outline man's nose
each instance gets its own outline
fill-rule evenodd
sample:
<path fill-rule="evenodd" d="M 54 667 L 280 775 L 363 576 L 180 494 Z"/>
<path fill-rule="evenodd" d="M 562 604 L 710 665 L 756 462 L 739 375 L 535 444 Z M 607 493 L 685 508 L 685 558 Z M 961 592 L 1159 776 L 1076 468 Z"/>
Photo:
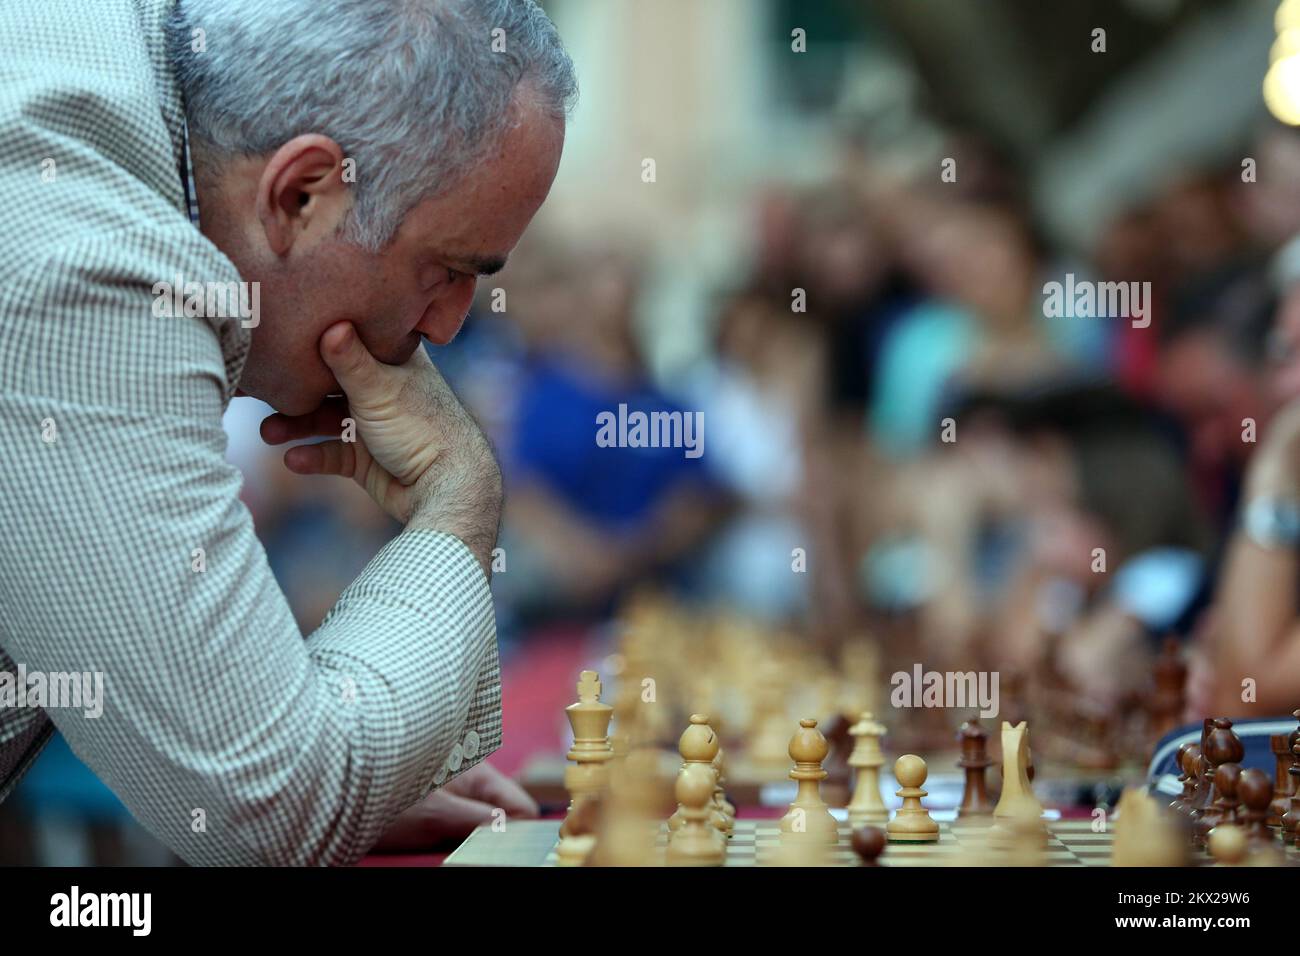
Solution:
<path fill-rule="evenodd" d="M 468 312 L 475 292 L 476 282 L 475 277 L 465 277 L 452 284 L 431 303 L 416 326 L 416 331 L 435 344 L 444 345 L 450 342 L 459 331 Z"/>

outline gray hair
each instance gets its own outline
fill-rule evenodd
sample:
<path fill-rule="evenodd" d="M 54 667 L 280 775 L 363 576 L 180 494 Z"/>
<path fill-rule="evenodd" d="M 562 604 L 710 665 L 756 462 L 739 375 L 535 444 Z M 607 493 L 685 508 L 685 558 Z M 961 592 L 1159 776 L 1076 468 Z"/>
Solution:
<path fill-rule="evenodd" d="M 344 232 L 345 238 L 375 252 L 390 241 L 406 214 L 422 200 L 438 194 L 481 159 L 517 118 L 516 91 L 525 83 L 531 105 L 563 120 L 577 95 L 574 68 L 553 25 L 533 0 L 178 0 L 166 26 L 170 57 L 185 98 L 190 133 L 218 157 L 266 155 L 297 135 L 315 132 L 332 138 L 356 165 L 353 210 Z"/>

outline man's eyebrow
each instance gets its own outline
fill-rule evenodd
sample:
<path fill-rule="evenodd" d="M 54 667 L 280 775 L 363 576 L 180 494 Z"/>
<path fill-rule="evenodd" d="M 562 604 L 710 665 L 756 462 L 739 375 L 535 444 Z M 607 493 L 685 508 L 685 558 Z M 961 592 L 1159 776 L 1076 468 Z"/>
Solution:
<path fill-rule="evenodd" d="M 447 255 L 447 260 L 458 266 L 462 265 L 467 267 L 461 270 L 470 274 L 485 275 L 492 275 L 502 270 L 508 261 L 506 256 L 463 256 Z"/>

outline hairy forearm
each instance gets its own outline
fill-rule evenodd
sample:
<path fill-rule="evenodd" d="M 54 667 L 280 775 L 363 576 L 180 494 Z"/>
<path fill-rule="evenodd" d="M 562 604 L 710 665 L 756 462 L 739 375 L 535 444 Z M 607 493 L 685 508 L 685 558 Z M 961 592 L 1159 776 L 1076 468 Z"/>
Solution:
<path fill-rule="evenodd" d="M 491 577 L 492 553 L 496 546 L 500 528 L 503 494 L 500 469 L 485 441 L 472 457 L 462 462 L 448 462 L 445 467 L 434 466 L 422 481 L 419 495 L 407 526 L 408 530 L 430 530 L 454 535 L 466 545 L 478 561 L 487 576 Z"/>

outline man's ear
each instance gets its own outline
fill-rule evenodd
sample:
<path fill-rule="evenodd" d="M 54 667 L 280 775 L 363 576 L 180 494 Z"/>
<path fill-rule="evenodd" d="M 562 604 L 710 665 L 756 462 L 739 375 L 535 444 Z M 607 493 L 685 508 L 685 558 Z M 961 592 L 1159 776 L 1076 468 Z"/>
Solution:
<path fill-rule="evenodd" d="M 319 236 L 334 233 L 351 205 L 351 195 L 341 176 L 343 155 L 338 145 L 331 138 L 317 134 L 305 134 L 289 140 L 273 153 L 263 169 L 257 186 L 256 211 L 270 248 L 277 257 L 286 256 L 294 244 L 307 233 Z"/>

